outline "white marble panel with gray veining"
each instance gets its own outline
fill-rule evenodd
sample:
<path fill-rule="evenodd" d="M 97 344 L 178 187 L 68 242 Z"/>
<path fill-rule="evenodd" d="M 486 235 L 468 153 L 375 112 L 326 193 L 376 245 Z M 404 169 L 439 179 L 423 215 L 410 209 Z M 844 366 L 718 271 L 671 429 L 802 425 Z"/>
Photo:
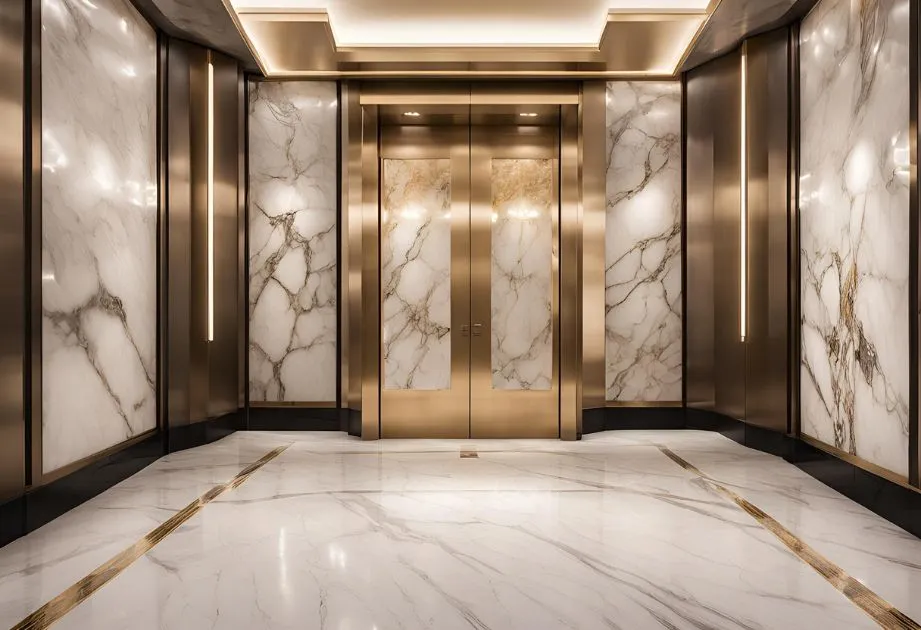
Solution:
<path fill-rule="evenodd" d="M 901 475 L 908 474 L 909 391 L 909 0 L 823 0 L 804 21 L 801 33 L 801 180 L 802 348 L 801 382 L 802 427 L 805 434 Z"/>
<path fill-rule="evenodd" d="M 271 82 L 255 81 L 250 83 L 249 121 L 250 339 L 250 401 L 335 402 L 336 398 L 337 334 L 337 88 L 333 82 Z"/>
<path fill-rule="evenodd" d="M 609 82 L 607 87 L 606 254 L 606 400 L 622 402 L 655 402 L 680 401 L 682 396 L 681 237 L 681 87 L 679 82 Z"/>
<path fill-rule="evenodd" d="M 42 444 L 44 472 L 53 471 L 156 427 L 156 236 L 157 232 L 156 137 L 156 34 L 127 0 L 43 0 L 41 42 L 42 66 Z"/>
<path fill-rule="evenodd" d="M 382 328 L 384 361 L 384 388 L 391 390 L 443 390 L 451 388 L 451 171 L 449 159 L 423 159 L 409 160 L 387 159 L 383 161 L 381 272 L 383 300 Z"/>
<path fill-rule="evenodd" d="M 492 210 L 491 322 L 492 384 L 494 389 L 509 390 L 550 390 L 553 377 L 552 279 L 552 262 L 554 253 L 552 212 L 558 207 L 553 199 L 552 159 L 493 159 L 491 168 Z"/>

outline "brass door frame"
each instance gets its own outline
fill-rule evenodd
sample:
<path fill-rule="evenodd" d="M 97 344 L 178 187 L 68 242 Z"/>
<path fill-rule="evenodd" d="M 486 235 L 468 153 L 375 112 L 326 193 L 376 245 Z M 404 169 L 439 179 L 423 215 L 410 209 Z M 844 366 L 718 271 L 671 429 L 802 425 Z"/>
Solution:
<path fill-rule="evenodd" d="M 450 255 L 451 311 L 451 387 L 444 390 L 399 390 L 386 388 L 384 351 L 380 351 L 381 396 L 380 433 L 382 438 L 466 438 L 469 434 L 470 400 L 470 347 L 469 342 L 470 320 L 470 245 L 468 216 L 470 180 L 469 134 L 466 126 L 403 126 L 381 125 L 379 160 L 451 159 L 451 251 Z M 381 246 L 383 259 L 384 234 L 381 230 Z M 383 169 L 380 176 L 383 184 Z"/>
<path fill-rule="evenodd" d="M 560 434 L 560 297 L 559 293 L 560 249 L 560 142 L 559 127 L 492 127 L 476 125 L 471 128 L 471 283 L 473 299 L 471 307 L 472 324 L 483 331 L 472 338 L 470 435 L 474 438 L 558 438 Z M 492 326 L 492 164 L 494 159 L 552 159 L 552 211 L 551 294 L 552 368 L 551 388 L 547 390 L 502 390 L 493 387 Z"/>
<path fill-rule="evenodd" d="M 600 117 L 583 115 L 586 106 L 583 83 L 521 83 L 509 85 L 456 83 L 403 84 L 344 82 L 342 99 L 343 131 L 342 169 L 343 173 L 341 232 L 344 269 L 341 289 L 347 326 L 342 329 L 341 357 L 343 405 L 351 432 L 367 440 L 380 439 L 381 377 L 380 195 L 380 110 L 382 106 L 419 104 L 520 105 L 560 105 L 560 109 L 559 330 L 559 437 L 564 440 L 581 439 L 583 403 L 582 390 L 583 377 L 592 383 L 603 379 L 603 362 L 583 360 L 583 345 L 598 335 L 582 331 L 603 321 L 604 313 L 585 312 L 584 306 L 603 304 L 603 284 L 593 279 L 605 270 L 595 269 L 598 256 L 591 253 L 597 248 L 583 249 L 583 244 L 603 239 L 603 229 L 596 235 L 598 225 L 603 226 L 604 200 L 592 192 L 591 182 L 603 178 L 583 176 L 583 168 L 604 166 L 600 160 L 583 158 L 584 126 Z M 604 128 L 587 130 L 591 134 L 601 134 Z"/>

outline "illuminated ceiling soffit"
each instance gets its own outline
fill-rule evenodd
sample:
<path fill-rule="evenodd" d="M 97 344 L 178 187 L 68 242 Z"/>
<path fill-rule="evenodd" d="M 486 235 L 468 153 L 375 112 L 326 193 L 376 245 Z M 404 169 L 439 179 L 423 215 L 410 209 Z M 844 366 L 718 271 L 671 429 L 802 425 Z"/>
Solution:
<path fill-rule="evenodd" d="M 467 0 L 440 2 L 423 0 L 223 0 L 233 3 L 233 17 L 267 77 L 431 76 L 488 77 L 673 77 L 720 0 Z"/>

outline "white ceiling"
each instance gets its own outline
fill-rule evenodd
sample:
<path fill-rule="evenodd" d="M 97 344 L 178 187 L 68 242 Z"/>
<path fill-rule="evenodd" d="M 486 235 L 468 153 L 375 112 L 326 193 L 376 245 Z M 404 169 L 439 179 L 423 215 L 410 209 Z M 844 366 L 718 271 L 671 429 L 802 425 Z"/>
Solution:
<path fill-rule="evenodd" d="M 259 10 L 313 11 L 328 14 L 336 45 L 341 47 L 396 46 L 597 46 L 610 12 L 704 12 L 711 0 L 230 0 L 237 11 Z"/>

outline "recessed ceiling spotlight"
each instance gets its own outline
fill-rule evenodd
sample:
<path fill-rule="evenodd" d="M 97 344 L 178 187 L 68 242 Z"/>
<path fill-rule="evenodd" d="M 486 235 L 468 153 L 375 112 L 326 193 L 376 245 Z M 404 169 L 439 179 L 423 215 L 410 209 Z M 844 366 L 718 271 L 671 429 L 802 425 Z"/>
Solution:
<path fill-rule="evenodd" d="M 419 112 L 413 111 L 408 111 L 403 113 L 403 115 L 409 117 L 419 117 L 421 114 Z"/>
<path fill-rule="evenodd" d="M 519 113 L 519 117 L 533 118 L 538 116 L 538 113 L 534 112 L 523 112 Z"/>

